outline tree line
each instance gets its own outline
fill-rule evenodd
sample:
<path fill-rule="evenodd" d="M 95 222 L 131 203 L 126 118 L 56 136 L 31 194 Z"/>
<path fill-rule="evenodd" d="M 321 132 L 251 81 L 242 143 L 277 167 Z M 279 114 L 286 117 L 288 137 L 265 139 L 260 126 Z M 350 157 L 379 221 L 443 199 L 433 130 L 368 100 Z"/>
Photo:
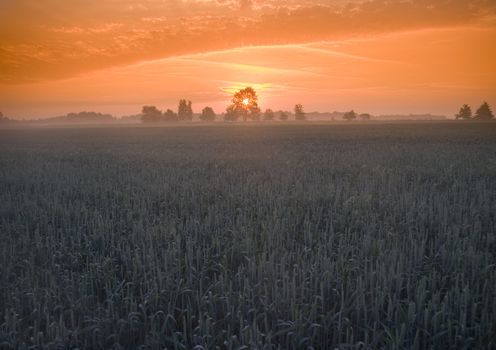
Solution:
<path fill-rule="evenodd" d="M 233 122 L 241 120 L 246 121 L 250 120 L 257 121 L 262 120 L 267 121 L 271 121 L 277 118 L 282 121 L 289 120 L 289 114 L 283 111 L 275 112 L 269 108 L 262 112 L 258 104 L 258 97 L 256 91 L 251 87 L 247 87 L 236 92 L 233 96 L 230 103 L 222 115 L 224 121 L 229 121 Z M 192 108 L 192 102 L 183 98 L 179 102 L 177 112 L 169 109 L 163 112 L 155 106 L 142 106 L 141 119 L 143 123 L 172 122 L 181 121 L 192 121 L 194 116 Z M 495 118 L 490 106 L 487 102 L 484 102 L 473 115 L 472 109 L 468 104 L 464 104 L 455 116 L 456 120 L 494 120 Z M 79 113 L 71 113 L 62 117 L 52 118 L 52 120 L 93 120 L 97 121 L 106 120 L 113 120 L 112 115 L 90 112 L 81 112 Z M 198 118 L 203 121 L 216 121 L 217 115 L 211 106 L 205 106 Z M 353 110 L 343 114 L 342 119 L 350 121 L 358 119 L 363 120 L 371 120 L 371 115 L 367 113 L 358 114 Z M 306 114 L 302 104 L 296 104 L 294 107 L 294 119 L 298 121 L 306 120 Z M 14 121 L 4 116 L 0 111 L 0 122 L 12 122 Z"/>
<path fill-rule="evenodd" d="M 246 121 L 250 120 L 255 121 L 271 121 L 276 119 L 276 114 L 272 109 L 268 108 L 263 113 L 258 105 L 258 97 L 255 91 L 252 87 L 248 87 L 238 91 L 233 96 L 231 103 L 223 114 L 223 120 L 233 122 L 241 120 Z M 149 122 L 174 121 L 191 121 L 193 117 L 192 105 L 191 101 L 180 99 L 177 113 L 169 109 L 163 113 L 154 106 L 144 106 L 142 112 L 142 122 Z M 470 106 L 465 104 L 461 107 L 459 112 L 454 116 L 458 120 L 493 120 L 495 117 L 488 103 L 484 102 L 477 110 L 474 115 Z M 365 120 L 371 120 L 371 115 L 367 113 L 358 114 L 353 110 L 343 113 L 343 120 L 351 121 L 356 119 Z M 203 121 L 213 121 L 217 119 L 217 115 L 211 107 L 207 106 L 201 112 L 199 119 Z M 294 106 L 294 112 L 295 120 L 306 120 L 306 114 L 301 103 Z M 277 119 L 284 121 L 289 119 L 289 114 L 281 110 Z"/>
<path fill-rule="evenodd" d="M 142 122 L 151 122 L 174 121 L 190 121 L 193 119 L 192 102 L 184 99 L 179 100 L 178 112 L 177 113 L 168 108 L 165 112 L 160 111 L 157 107 L 153 106 L 143 106 L 142 111 Z"/>
<path fill-rule="evenodd" d="M 251 120 L 256 121 L 261 120 L 270 121 L 276 119 L 276 112 L 269 108 L 262 112 L 258 104 L 258 95 L 252 87 L 247 87 L 236 92 L 233 96 L 230 104 L 222 115 L 224 121 L 237 121 L 241 120 L 246 121 Z M 192 104 L 190 100 L 181 99 L 179 102 L 177 113 L 168 108 L 164 113 L 155 106 L 144 106 L 142 109 L 142 115 L 141 119 L 144 123 L 157 122 L 191 121 L 194 115 L 192 109 Z M 213 121 L 217 119 L 217 115 L 211 106 L 205 106 L 198 118 L 203 121 Z M 295 120 L 306 120 L 306 114 L 301 104 L 296 104 L 294 108 Z M 284 121 L 289 119 L 289 114 L 281 110 L 278 114 L 278 119 Z"/>
<path fill-rule="evenodd" d="M 475 114 L 472 113 L 472 109 L 468 104 L 464 104 L 459 111 L 454 117 L 458 120 L 491 120 L 495 118 L 490 106 L 487 102 L 483 102 L 483 103 L 477 110 Z"/>
<path fill-rule="evenodd" d="M 234 93 L 230 103 L 222 115 L 224 121 L 228 121 L 233 122 L 242 120 L 246 121 L 250 120 L 255 121 L 271 121 L 276 119 L 276 112 L 269 108 L 262 112 L 258 104 L 258 97 L 256 91 L 251 87 L 247 87 Z M 190 100 L 180 99 L 177 113 L 168 108 L 164 113 L 154 106 L 144 106 L 142 110 L 142 122 L 153 122 L 191 121 L 193 118 L 192 104 Z M 217 119 L 217 115 L 212 107 L 206 106 L 199 115 L 199 119 L 203 121 L 213 121 Z M 353 109 L 343 115 L 343 119 L 351 121 L 356 119 L 367 120 L 371 120 L 371 115 L 367 113 L 357 114 Z M 298 121 L 306 120 L 306 114 L 302 104 L 296 104 L 293 109 L 294 113 L 294 119 Z M 289 113 L 282 111 L 278 112 L 278 120 L 285 121 L 289 119 Z"/>

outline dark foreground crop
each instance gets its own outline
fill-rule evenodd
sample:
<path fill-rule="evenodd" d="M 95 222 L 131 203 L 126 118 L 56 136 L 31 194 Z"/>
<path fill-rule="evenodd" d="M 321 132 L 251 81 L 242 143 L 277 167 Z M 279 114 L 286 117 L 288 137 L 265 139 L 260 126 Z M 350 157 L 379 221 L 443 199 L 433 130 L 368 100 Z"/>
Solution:
<path fill-rule="evenodd" d="M 108 128 L 0 130 L 0 348 L 19 348 L 164 349 L 311 349 L 384 348 L 389 349 L 496 348 L 496 124 L 418 124 L 335 126 L 241 126 L 150 128 Z"/>

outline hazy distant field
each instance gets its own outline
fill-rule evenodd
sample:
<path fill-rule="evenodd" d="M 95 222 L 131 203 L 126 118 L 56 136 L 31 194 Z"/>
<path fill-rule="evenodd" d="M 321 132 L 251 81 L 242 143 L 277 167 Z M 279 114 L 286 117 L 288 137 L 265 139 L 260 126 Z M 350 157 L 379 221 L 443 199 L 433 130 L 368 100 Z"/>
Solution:
<path fill-rule="evenodd" d="M 496 348 L 496 123 L 406 123 L 402 124 L 257 126 L 76 128 L 0 130 L 0 344 L 5 348 L 104 348 L 189 349 L 285 349 L 382 348 L 393 349 Z"/>

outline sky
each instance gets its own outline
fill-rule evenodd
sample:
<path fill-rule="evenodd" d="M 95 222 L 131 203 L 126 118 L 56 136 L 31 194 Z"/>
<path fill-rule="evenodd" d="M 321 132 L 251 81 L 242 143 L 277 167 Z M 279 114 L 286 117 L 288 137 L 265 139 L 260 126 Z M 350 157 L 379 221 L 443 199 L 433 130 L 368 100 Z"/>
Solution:
<path fill-rule="evenodd" d="M 41 118 L 86 110 L 109 113 L 119 116 L 139 113 L 143 105 L 155 105 L 161 109 L 176 109 L 180 98 L 191 99 L 196 113 L 209 104 L 219 113 L 224 111 L 234 91 L 247 86 L 253 86 L 259 94 L 261 108 L 291 110 L 295 103 L 302 103 L 306 111 L 339 111 L 354 110 L 373 114 L 426 113 L 453 115 L 463 103 L 470 103 L 475 108 L 485 100 L 496 107 L 496 0 L 354 0 L 320 1 L 232 0 L 0 0 L 0 110 L 6 116 L 20 119 Z"/>

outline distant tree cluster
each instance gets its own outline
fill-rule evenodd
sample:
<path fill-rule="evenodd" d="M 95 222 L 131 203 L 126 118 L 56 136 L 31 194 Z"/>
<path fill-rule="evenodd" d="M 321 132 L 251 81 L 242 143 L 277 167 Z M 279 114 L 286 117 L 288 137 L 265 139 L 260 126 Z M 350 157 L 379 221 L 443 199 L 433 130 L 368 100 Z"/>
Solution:
<path fill-rule="evenodd" d="M 7 123 L 14 122 L 14 121 L 10 119 L 5 116 L 4 115 L 1 111 L 0 114 L 0 123 Z"/>
<path fill-rule="evenodd" d="M 45 123 L 108 123 L 117 121 L 117 119 L 113 116 L 109 114 L 105 114 L 97 112 L 93 112 L 83 111 L 84 112 L 73 113 L 69 113 L 65 115 L 42 119 L 37 119 L 31 120 L 28 122 Z M 0 122 L 20 122 L 20 121 L 7 118 L 0 113 Z"/>
<path fill-rule="evenodd" d="M 156 122 L 165 121 L 165 118 L 162 112 L 154 106 L 143 106 L 142 111 L 142 121 L 145 122 Z"/>
<path fill-rule="evenodd" d="M 353 120 L 357 119 L 357 115 L 355 111 L 353 110 L 350 111 L 345 113 L 344 112 L 343 119 L 348 120 Z"/>
<path fill-rule="evenodd" d="M 266 121 L 274 121 L 277 116 L 280 121 L 285 121 L 289 119 L 290 113 L 283 111 L 274 112 L 271 108 L 267 108 L 263 114 L 258 104 L 258 96 L 255 90 L 251 87 L 247 87 L 234 93 L 230 104 L 226 109 L 222 116 L 224 121 L 233 122 L 242 120 L 246 122 L 247 120 L 257 121 L 261 120 Z M 182 98 L 179 102 L 177 113 L 169 109 L 163 112 L 155 106 L 142 106 L 141 118 L 142 122 L 147 123 L 172 122 L 179 121 L 192 121 L 194 117 L 191 101 Z M 211 122 L 216 120 L 217 116 L 212 107 L 206 106 L 198 116 L 200 121 Z M 294 116 L 295 120 L 306 120 L 306 114 L 301 104 L 296 104 L 294 108 Z"/>
<path fill-rule="evenodd" d="M 251 87 L 246 87 L 235 92 L 232 97 L 231 102 L 226 108 L 225 112 L 221 114 L 221 118 L 225 121 L 231 122 L 242 121 L 273 121 L 275 120 L 286 121 L 291 118 L 297 121 L 302 121 L 307 119 L 307 115 L 302 104 L 295 104 L 292 112 L 282 111 L 275 111 L 268 107 L 263 113 L 259 105 L 259 99 L 255 90 Z M 163 113 L 154 106 L 144 106 L 142 112 L 142 122 L 149 122 L 176 121 L 189 121 L 193 120 L 194 115 L 191 101 L 184 99 L 180 99 L 177 113 L 169 109 Z M 494 115 L 488 103 L 484 102 L 479 108 L 473 116 L 471 106 L 464 104 L 456 116 L 456 119 L 490 120 L 494 119 Z M 343 113 L 336 112 L 332 113 L 325 113 L 326 116 L 331 115 L 330 119 L 339 118 L 348 121 L 360 120 L 365 121 L 372 120 L 372 115 L 368 113 L 358 113 L 353 110 Z M 199 121 L 210 122 L 217 120 L 217 115 L 211 107 L 207 106 L 198 115 Z M 427 119 L 432 119 L 431 115 L 426 115 Z M 316 113 L 309 114 L 312 118 Z M 419 117 L 411 115 L 409 117 Z"/>
<path fill-rule="evenodd" d="M 182 121 L 192 121 L 193 117 L 192 102 L 188 100 L 182 99 L 179 102 L 178 109 L 177 113 L 170 109 L 167 109 L 164 113 L 155 106 L 144 106 L 142 109 L 142 114 L 141 118 L 142 122 L 147 123 L 169 122 Z"/>
<path fill-rule="evenodd" d="M 184 99 L 179 100 L 178 113 L 178 120 L 185 121 L 190 121 L 193 119 L 192 102 Z"/>
<path fill-rule="evenodd" d="M 350 110 L 352 111 L 346 112 L 343 115 L 343 119 L 346 120 L 350 121 L 358 119 L 366 121 L 367 120 L 371 120 L 371 115 L 368 113 L 363 113 L 358 115 L 354 110 Z"/>
<path fill-rule="evenodd" d="M 216 115 L 214 111 L 211 107 L 208 106 L 203 109 L 201 114 L 200 116 L 200 120 L 204 121 L 208 121 L 210 122 L 215 120 L 216 119 Z"/>
<path fill-rule="evenodd" d="M 298 121 L 304 120 L 306 119 L 306 115 L 301 104 L 296 104 L 294 108 L 295 116 L 295 120 L 300 120 Z"/>
<path fill-rule="evenodd" d="M 466 104 L 463 105 L 455 116 L 456 120 L 491 120 L 495 118 L 490 106 L 486 101 L 476 111 L 475 115 L 472 114 L 472 110 L 470 106 Z"/>
<path fill-rule="evenodd" d="M 84 112 L 74 113 L 70 113 L 63 117 L 67 120 L 76 120 L 95 121 L 111 121 L 115 118 L 112 115 L 108 114 L 104 114 L 97 112 L 92 112 L 82 111 Z"/>
<path fill-rule="evenodd" d="M 93 112 L 83 111 L 84 112 L 73 113 L 69 113 L 65 115 L 46 119 L 41 121 L 48 122 L 52 122 L 56 123 L 60 122 L 63 123 L 67 122 L 82 123 L 101 123 L 112 122 L 116 120 L 113 116 L 109 114 L 105 114 L 97 112 Z"/>
<path fill-rule="evenodd" d="M 275 115 L 271 108 L 265 110 L 263 117 L 263 120 L 267 121 L 271 121 L 275 119 L 274 118 Z"/>

